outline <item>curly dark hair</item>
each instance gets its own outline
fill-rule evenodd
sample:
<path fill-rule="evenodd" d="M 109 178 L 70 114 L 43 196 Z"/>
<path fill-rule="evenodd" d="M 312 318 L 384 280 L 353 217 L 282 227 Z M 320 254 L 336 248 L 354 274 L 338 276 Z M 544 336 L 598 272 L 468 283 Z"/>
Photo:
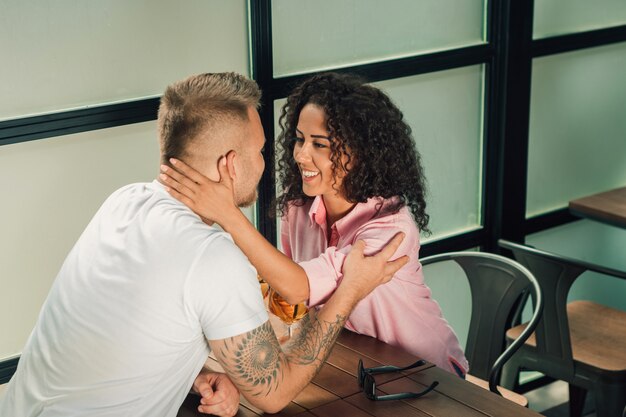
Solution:
<path fill-rule="evenodd" d="M 313 104 L 324 110 L 330 137 L 337 140 L 331 140 L 331 160 L 333 171 L 343 170 L 347 171 L 342 184 L 342 195 L 352 203 L 365 202 L 370 197 L 398 198 L 394 204 L 384 206 L 386 211 L 395 212 L 407 204 L 412 213 L 415 222 L 422 232 L 429 234 L 428 224 L 429 218 L 425 211 L 425 179 L 420 156 L 415 147 L 410 128 L 404 120 L 402 113 L 386 94 L 354 75 L 331 73 L 324 73 L 309 78 L 293 90 L 282 110 L 279 122 L 282 130 L 278 138 L 278 178 L 284 191 L 277 199 L 278 214 L 282 216 L 286 213 L 289 204 L 302 205 L 312 198 L 305 195 L 302 189 L 301 173 L 293 157 L 295 131 L 302 108 L 307 104 Z M 342 163 L 342 155 L 348 155 L 347 163 Z"/>

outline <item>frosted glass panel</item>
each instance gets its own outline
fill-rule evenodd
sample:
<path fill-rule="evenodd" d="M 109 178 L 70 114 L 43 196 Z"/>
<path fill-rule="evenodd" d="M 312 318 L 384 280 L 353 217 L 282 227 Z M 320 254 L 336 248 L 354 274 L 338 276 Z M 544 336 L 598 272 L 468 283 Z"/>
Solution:
<path fill-rule="evenodd" d="M 413 132 L 424 166 L 428 183 L 427 212 L 430 216 L 430 227 L 433 233 L 428 239 L 422 238 L 422 243 L 475 229 L 481 226 L 482 129 L 483 66 L 469 67 L 375 83 L 376 86 L 386 91 L 402 111 Z M 276 134 L 279 132 L 278 119 L 284 100 L 276 100 L 274 104 Z"/>
<path fill-rule="evenodd" d="M 427 201 L 427 212 L 430 216 L 430 227 L 433 234 L 424 242 L 475 229 L 481 226 L 482 156 L 483 66 L 472 66 L 463 68 L 375 83 L 387 92 L 402 111 L 413 132 L 417 147 L 422 156 L 429 189 Z"/>
<path fill-rule="evenodd" d="M 569 200 L 620 186 L 626 185 L 626 70 L 626 42 L 614 45 L 535 59 L 533 64 L 530 121 L 527 217 L 567 206 Z"/>
<path fill-rule="evenodd" d="M 181 3 L 164 0 L 109 0 L 105 1 L 51 0 L 26 1 L 20 0 L 2 0 L 0 16 L 0 48 L 4 61 L 0 68 L 0 119 L 9 118 L 149 96 L 160 95 L 168 84 L 193 73 L 227 71 L 235 71 L 248 74 L 248 51 L 246 0 L 189 0 Z"/>
<path fill-rule="evenodd" d="M 273 0 L 272 5 L 273 53 L 274 73 L 276 77 L 329 68 L 334 68 L 361 63 L 381 60 L 482 43 L 484 38 L 485 5 L 483 0 L 394 0 L 390 1 L 368 0 Z"/>
<path fill-rule="evenodd" d="M 580 32 L 626 24 L 626 2 L 622 0 L 598 0 L 594 1 L 584 0 L 534 0 L 534 38 L 540 38 L 576 32 Z"/>
<path fill-rule="evenodd" d="M 527 236 L 526 242 L 538 248 L 557 253 L 566 256 L 621 270 L 626 272 L 626 258 L 623 253 L 626 246 L 626 230 L 588 220 L 582 220 Z M 568 300 L 577 300 L 581 299 L 593 301 L 626 311 L 626 281 L 616 278 L 591 272 L 586 272 L 574 282 L 569 294 Z"/>

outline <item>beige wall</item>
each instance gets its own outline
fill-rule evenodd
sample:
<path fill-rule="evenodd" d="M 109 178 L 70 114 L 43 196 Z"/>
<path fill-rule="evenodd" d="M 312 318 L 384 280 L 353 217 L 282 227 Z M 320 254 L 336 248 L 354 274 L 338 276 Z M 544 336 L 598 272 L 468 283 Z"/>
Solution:
<path fill-rule="evenodd" d="M 1 288 L 0 297 L 0 327 L 2 334 L 0 341 L 0 360 L 20 352 L 36 320 L 38 313 L 53 280 L 65 257 L 103 200 L 115 189 L 127 183 L 152 180 L 158 171 L 158 146 L 155 137 L 155 121 L 0 147 L 0 188 L 5 196 L 0 207 L 0 219 L 2 226 L 0 241 Z"/>
<path fill-rule="evenodd" d="M 130 3 L 120 0 L 101 2 L 77 2 L 73 0 L 42 0 L 34 3 L 17 0 L 7 0 L 0 15 L 0 49 L 10 51 L 13 58 L 0 67 L 0 97 L 7 98 L 0 106 L 0 120 L 40 113 L 159 95 L 168 83 L 194 73 L 222 71 L 234 71 L 249 75 L 247 15 L 245 0 L 194 0 L 180 4 L 162 0 L 142 0 Z M 158 171 L 158 149 L 154 122 L 142 123 L 9 145 L 0 146 L 0 362 L 20 353 L 36 321 L 40 308 L 65 257 L 103 200 L 114 190 L 125 184 L 154 179 Z"/>

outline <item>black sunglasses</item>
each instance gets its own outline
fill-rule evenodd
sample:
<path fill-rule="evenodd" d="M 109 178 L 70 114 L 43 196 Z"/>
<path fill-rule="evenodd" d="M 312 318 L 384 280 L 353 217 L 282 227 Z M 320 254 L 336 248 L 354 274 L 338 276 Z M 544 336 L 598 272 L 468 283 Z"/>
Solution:
<path fill-rule="evenodd" d="M 420 360 L 406 367 L 399 367 L 390 365 L 370 368 L 365 368 L 361 359 L 359 359 L 357 376 L 359 388 L 362 390 L 368 399 L 376 401 L 394 400 L 418 398 L 432 391 L 439 383 L 438 381 L 434 381 L 431 385 L 424 390 L 418 393 L 408 392 L 384 395 L 376 395 L 376 383 L 373 375 L 378 374 L 403 371 L 418 367 L 426 364 L 425 360 Z"/>

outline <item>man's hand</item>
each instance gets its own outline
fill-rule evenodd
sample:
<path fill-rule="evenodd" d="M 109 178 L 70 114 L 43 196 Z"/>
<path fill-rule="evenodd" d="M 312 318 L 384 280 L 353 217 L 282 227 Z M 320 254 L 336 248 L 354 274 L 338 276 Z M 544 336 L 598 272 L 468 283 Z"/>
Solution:
<path fill-rule="evenodd" d="M 203 413 L 225 417 L 232 417 L 238 412 L 240 395 L 238 390 L 225 373 L 221 373 L 213 372 L 204 368 L 196 378 L 192 387 L 193 391 L 202 396 L 198 410 Z"/>
<path fill-rule="evenodd" d="M 161 165 L 160 181 L 166 186 L 166 190 L 175 198 L 186 205 L 204 220 L 218 223 L 224 228 L 223 223 L 230 213 L 239 211 L 235 202 L 233 181 L 234 171 L 233 161 L 236 156 L 235 151 L 230 151 L 227 155 L 220 158 L 218 162 L 218 169 L 220 176 L 220 181 L 213 181 L 180 160 L 172 158 L 170 161 L 174 168 L 169 167 L 165 165 Z"/>
<path fill-rule="evenodd" d="M 365 243 L 360 240 L 354 244 L 343 265 L 343 279 L 338 290 L 348 291 L 358 300 L 360 300 L 369 294 L 376 287 L 389 281 L 397 271 L 407 263 L 409 259 L 406 255 L 399 258 L 393 261 L 388 261 L 396 251 L 404 238 L 404 233 L 398 233 L 391 240 L 379 253 L 373 256 L 364 256 Z"/>
<path fill-rule="evenodd" d="M 408 261 L 408 257 L 404 256 L 391 262 L 387 262 L 397 250 L 403 238 L 403 234 L 398 234 L 377 255 L 365 257 L 363 253 L 364 243 L 358 241 L 344 262 L 344 279 L 335 292 L 315 316 L 307 315 L 303 321 L 295 340 L 285 346 L 283 352 L 269 321 L 250 331 L 237 336 L 218 340 L 209 340 L 209 344 L 218 361 L 239 388 L 246 399 L 266 413 L 277 413 L 291 402 L 318 372 L 328 356 L 337 337 L 355 305 L 378 285 L 388 281 Z"/>

